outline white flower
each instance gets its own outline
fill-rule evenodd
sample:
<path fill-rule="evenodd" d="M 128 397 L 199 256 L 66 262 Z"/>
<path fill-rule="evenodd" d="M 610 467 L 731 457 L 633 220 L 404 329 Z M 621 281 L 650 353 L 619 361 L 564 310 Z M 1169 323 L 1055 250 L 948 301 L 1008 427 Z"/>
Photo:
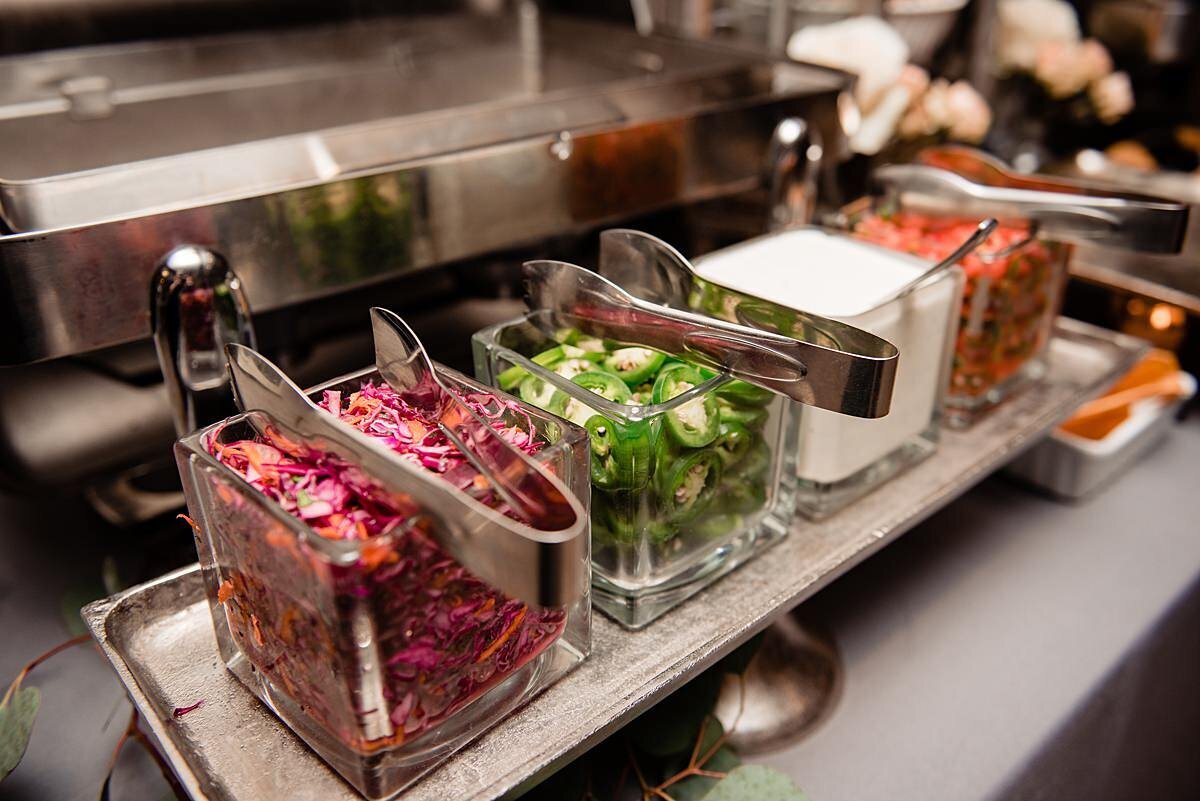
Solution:
<path fill-rule="evenodd" d="M 1074 8 L 1064 0 L 1001 0 L 998 9 L 998 63 L 1003 71 L 1031 71 L 1035 65 L 1038 48 L 1044 42 L 1077 42 L 1080 38 L 1079 22 Z"/>
<path fill-rule="evenodd" d="M 810 62 L 845 70 L 857 76 L 855 99 L 864 113 L 869 113 L 882 99 L 887 90 L 897 82 L 908 59 L 908 47 L 893 27 L 878 17 L 868 16 L 851 18 L 827 25 L 807 26 L 796 32 L 788 42 L 787 53 L 792 59 Z"/>
<path fill-rule="evenodd" d="M 1085 61 L 1082 48 L 1079 44 L 1053 41 L 1041 42 L 1037 50 L 1033 74 L 1053 98 L 1060 99 L 1072 96 L 1084 90 L 1090 82 L 1089 66 Z"/>
<path fill-rule="evenodd" d="M 909 88 L 901 84 L 897 84 L 887 91 L 869 114 L 864 115 L 857 129 L 850 138 L 849 145 L 854 152 L 867 155 L 875 155 L 890 141 L 896 131 L 898 122 L 905 113 L 913 98 Z"/>
<path fill-rule="evenodd" d="M 992 115 L 989 107 L 983 97 L 966 81 L 958 81 L 952 84 L 943 79 L 936 79 L 909 109 L 899 123 L 899 132 L 902 138 L 911 139 L 934 135 L 944 131 L 952 139 L 976 144 L 982 141 L 991 125 Z"/>
<path fill-rule="evenodd" d="M 929 86 L 930 78 L 927 72 L 919 66 L 908 64 L 903 67 L 896 84 L 888 89 L 869 114 L 864 115 L 858 129 L 850 139 L 850 147 L 854 152 L 869 155 L 879 153 L 896 132 L 898 124 Z"/>
<path fill-rule="evenodd" d="M 931 83 L 930 87 L 922 98 L 922 105 L 930 124 L 936 132 L 948 128 L 952 120 L 952 113 L 949 94 L 950 84 L 946 79 L 939 78 Z"/>
<path fill-rule="evenodd" d="M 1088 83 L 1097 81 L 1113 72 L 1114 67 L 1112 59 L 1107 49 L 1098 41 L 1094 39 L 1087 39 L 1080 44 L 1079 51 L 1079 56 L 1083 64 L 1083 71 L 1086 75 Z"/>
<path fill-rule="evenodd" d="M 898 80 L 899 85 L 908 90 L 911 99 L 915 99 L 927 89 L 930 83 L 930 74 L 923 68 L 914 64 L 908 64 L 903 67 Z"/>
<path fill-rule="evenodd" d="M 947 104 L 949 113 L 948 136 L 954 140 L 971 143 L 981 143 L 990 128 L 992 118 L 991 111 L 986 101 L 978 91 L 965 81 L 960 80 L 951 85 L 947 91 Z"/>
<path fill-rule="evenodd" d="M 1131 82 L 1126 72 L 1113 72 L 1093 82 L 1089 88 L 1089 96 L 1096 111 L 1097 117 L 1106 124 L 1112 124 L 1130 112 L 1134 106 L 1134 97 Z"/>

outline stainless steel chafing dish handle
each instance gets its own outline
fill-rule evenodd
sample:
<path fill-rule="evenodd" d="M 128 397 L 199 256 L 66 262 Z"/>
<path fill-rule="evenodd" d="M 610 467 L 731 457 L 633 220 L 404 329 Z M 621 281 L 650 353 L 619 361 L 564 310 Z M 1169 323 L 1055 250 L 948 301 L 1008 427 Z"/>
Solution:
<path fill-rule="evenodd" d="M 1098 244 L 1143 252 L 1178 253 L 1182 246 L 1189 211 L 1185 205 L 1165 199 L 1130 193 L 1116 192 L 1066 181 L 1009 180 L 1002 184 L 981 183 L 949 170 L 923 164 L 897 164 L 882 167 L 875 172 L 875 180 L 906 209 L 922 212 L 1005 219 L 1026 219 L 1037 224 L 1040 232 L 1048 237 L 1065 241 Z M 1016 177 L 990 159 L 980 160 L 993 176 Z"/>
<path fill-rule="evenodd" d="M 809 223 L 815 210 L 818 178 L 823 155 L 819 133 L 802 118 L 790 117 L 781 120 L 773 131 L 768 152 L 766 182 L 769 195 L 767 229 L 773 231 Z"/>
<path fill-rule="evenodd" d="M 254 347 L 255 339 L 249 307 L 239 279 L 221 254 L 200 246 L 182 245 L 170 251 L 158 264 L 150 290 L 152 336 L 171 405 L 177 434 L 182 436 L 209 422 L 213 422 L 225 414 L 210 414 L 207 421 L 201 408 L 207 395 L 224 387 L 227 382 L 224 348 L 227 344 L 238 343 Z"/>
<path fill-rule="evenodd" d="M 484 582 L 529 604 L 558 608 L 577 599 L 590 577 L 587 515 L 580 504 L 558 479 L 547 474 L 539 477 L 553 485 L 555 513 L 526 525 L 465 495 L 442 478 L 406 462 L 382 444 L 318 408 L 278 367 L 253 349 L 234 344 L 225 348 L 235 394 L 242 411 L 261 411 L 298 436 L 358 466 L 384 490 L 409 495 L 434 522 L 430 535 L 456 560 Z M 537 467 L 522 454 L 526 469 L 537 471 Z M 539 528 L 539 523 L 557 528 Z"/>

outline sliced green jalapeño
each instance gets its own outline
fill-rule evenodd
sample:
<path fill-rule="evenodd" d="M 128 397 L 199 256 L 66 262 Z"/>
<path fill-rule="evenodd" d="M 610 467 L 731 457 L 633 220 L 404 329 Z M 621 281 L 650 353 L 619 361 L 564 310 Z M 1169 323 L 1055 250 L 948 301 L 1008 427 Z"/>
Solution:
<path fill-rule="evenodd" d="M 658 502 L 664 518 L 675 523 L 682 523 L 693 519 L 713 501 L 721 476 L 722 468 L 720 458 L 712 448 L 683 454 L 670 464 L 660 465 L 656 475 Z"/>
<path fill-rule="evenodd" d="M 620 377 L 628 386 L 636 386 L 652 378 L 662 366 L 666 358 L 665 354 L 649 348 L 632 346 L 619 348 L 607 356 L 602 363 L 605 369 Z"/>
<path fill-rule="evenodd" d="M 593 393 L 614 402 L 625 404 L 631 402 L 631 393 L 627 386 L 613 375 L 598 371 L 585 371 L 573 377 L 572 382 Z M 554 393 L 546 410 L 580 425 L 585 425 L 588 419 L 597 413 L 585 401 L 571 396 L 561 390 Z"/>
<path fill-rule="evenodd" d="M 714 441 L 719 434 L 720 412 L 715 396 L 710 393 L 702 398 L 695 398 L 664 414 L 664 423 L 669 435 L 681 446 L 692 448 L 702 447 Z M 700 372 L 693 366 L 680 363 L 667 366 L 660 372 L 653 388 L 652 398 L 655 403 L 662 403 L 683 393 L 704 382 Z"/>
<path fill-rule="evenodd" d="M 766 409 L 758 407 L 744 407 L 730 404 L 721 398 L 718 402 L 720 422 L 737 423 L 744 426 L 748 429 L 755 430 L 762 429 L 768 418 L 768 413 Z"/>
<path fill-rule="evenodd" d="M 728 401 L 730 404 L 755 407 L 767 405 L 775 395 L 771 391 L 740 379 L 734 379 L 722 385 L 715 390 L 715 394 L 721 399 Z"/>
<path fill-rule="evenodd" d="M 651 468 L 652 452 L 647 426 L 643 423 L 619 423 L 601 415 L 593 414 L 584 424 L 591 441 L 591 461 L 590 474 L 593 487 L 605 490 L 636 490 L 644 488 L 648 482 Z"/>
<path fill-rule="evenodd" d="M 524 401 L 540 408 L 549 410 L 550 403 L 558 390 L 550 383 L 538 377 L 528 374 L 520 383 L 518 387 L 518 396 Z"/>
<path fill-rule="evenodd" d="M 757 435 L 751 432 L 743 424 L 733 421 L 727 421 L 721 419 L 718 436 L 713 445 L 726 468 L 742 460 L 754 445 L 757 440 Z"/>

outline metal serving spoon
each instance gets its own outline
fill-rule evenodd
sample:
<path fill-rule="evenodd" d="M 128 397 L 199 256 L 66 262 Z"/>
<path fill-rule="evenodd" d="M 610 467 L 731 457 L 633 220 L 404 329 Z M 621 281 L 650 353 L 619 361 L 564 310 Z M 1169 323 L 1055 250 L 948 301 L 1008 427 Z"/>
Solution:
<path fill-rule="evenodd" d="M 931 277 L 950 268 L 975 250 L 985 241 L 998 226 L 998 221 L 994 218 L 989 218 L 979 223 L 976 229 L 961 245 L 940 261 L 934 264 L 914 278 L 880 300 L 876 305 L 882 305 L 904 297 L 910 293 Z"/>
<path fill-rule="evenodd" d="M 858 417 L 883 417 L 889 409 L 898 355 L 897 349 L 884 339 L 850 325 L 800 311 L 723 287 L 697 275 L 691 264 L 676 249 L 654 236 L 628 229 L 611 229 L 601 233 L 599 269 L 602 275 L 621 285 L 625 294 L 655 313 L 688 320 L 690 324 L 766 337 L 775 349 L 806 366 L 804 382 L 782 388 L 748 376 L 741 376 L 792 397 L 802 403 Z M 737 324 L 688 311 L 702 294 L 706 303 Z M 729 370 L 723 354 L 717 353 L 715 365 Z"/>
<path fill-rule="evenodd" d="M 451 389 L 442 382 L 422 345 L 410 327 L 394 312 L 375 306 L 371 311 L 377 369 L 385 381 L 406 401 L 434 419 L 442 431 L 488 481 L 497 493 L 519 517 L 541 529 L 554 530 L 569 527 L 575 514 L 559 489 L 519 450 L 498 434 L 467 404 Z"/>
<path fill-rule="evenodd" d="M 442 478 L 406 462 L 381 443 L 334 418 L 311 401 L 277 366 L 251 348 L 229 343 L 226 352 L 235 399 L 244 411 L 258 410 L 307 441 L 359 467 L 388 490 L 409 495 L 433 521 L 431 535 L 464 567 L 492 586 L 526 602 L 541 606 L 561 606 L 576 598 L 589 581 L 587 517 L 581 505 L 553 476 L 544 475 L 530 462 L 527 468 L 553 487 L 544 494 L 552 509 L 545 518 L 533 518 L 530 524 L 517 521 L 468 497 Z"/>

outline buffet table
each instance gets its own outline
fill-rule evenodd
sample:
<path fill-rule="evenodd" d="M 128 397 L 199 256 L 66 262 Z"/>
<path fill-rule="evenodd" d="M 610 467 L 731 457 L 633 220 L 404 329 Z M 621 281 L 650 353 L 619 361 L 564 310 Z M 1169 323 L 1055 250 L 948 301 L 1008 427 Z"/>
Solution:
<path fill-rule="evenodd" d="M 926 799 L 1144 799 L 1200 797 L 1200 764 L 1195 759 L 1200 707 L 1200 503 L 1195 484 L 1200 457 L 1200 419 L 1181 423 L 1162 446 L 1099 495 L 1074 506 L 1042 498 L 1002 477 L 993 477 L 811 600 L 805 611 L 831 627 L 845 661 L 844 692 L 831 717 L 803 742 L 762 759 L 790 774 L 814 800 Z"/>
<path fill-rule="evenodd" d="M 1143 797 L 1185 797 L 1200 784 L 1192 759 L 1200 702 L 1193 678 L 1200 670 L 1200 537 L 1196 536 L 1200 497 L 1194 490 L 1195 465 L 1200 463 L 1200 423 L 1193 419 L 1179 426 L 1164 445 L 1098 497 L 1077 507 L 1054 503 L 998 477 L 989 480 L 807 602 L 806 609 L 829 622 L 845 660 L 845 691 L 831 717 L 804 742 L 762 759 L 792 774 L 814 799 L 1072 797 L 1127 797 L 1135 786 Z M 120 686 L 108 666 L 85 645 L 38 669 L 29 682 L 43 690 L 44 704 L 26 760 L 3 786 L 5 800 L 92 798 L 98 793 L 113 745 L 124 727 L 128 712 Z M 83 507 L 55 502 L 55 528 L 45 525 L 46 502 L 0 500 L 0 534 L 9 557 L 0 566 L 0 620 L 7 634 L 0 672 L 9 677 L 28 659 L 66 637 L 61 599 L 105 545 L 88 534 L 98 528 Z M 162 797 L 166 792 L 151 763 L 131 747 L 121 760 L 112 789 L 114 800 Z M 59 558 L 68 543 L 78 558 L 64 565 Z"/>

